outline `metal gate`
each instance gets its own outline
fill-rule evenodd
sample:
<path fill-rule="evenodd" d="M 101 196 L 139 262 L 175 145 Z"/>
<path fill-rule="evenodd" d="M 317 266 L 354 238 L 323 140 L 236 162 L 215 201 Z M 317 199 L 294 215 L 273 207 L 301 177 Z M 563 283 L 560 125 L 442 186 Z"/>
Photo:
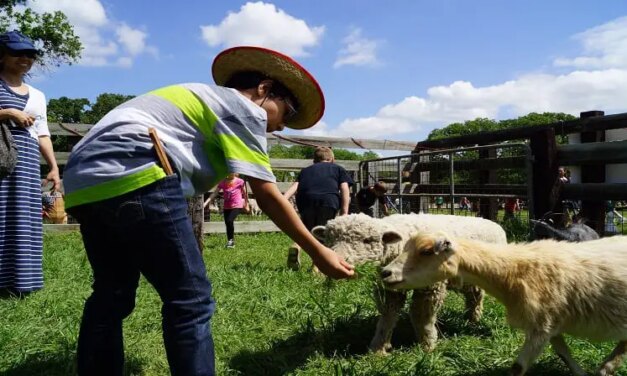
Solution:
<path fill-rule="evenodd" d="M 421 152 L 408 155 L 368 160 L 360 163 L 357 189 L 381 182 L 387 187 L 386 202 L 391 212 L 402 213 L 434 213 L 464 215 L 475 215 L 494 220 L 501 220 L 505 217 L 513 215 L 527 219 L 528 213 L 533 213 L 532 190 L 532 158 L 529 146 L 523 143 L 504 144 Z M 512 214 L 511 209 L 516 203 L 519 204 Z M 382 211 L 375 207 L 375 215 Z"/>

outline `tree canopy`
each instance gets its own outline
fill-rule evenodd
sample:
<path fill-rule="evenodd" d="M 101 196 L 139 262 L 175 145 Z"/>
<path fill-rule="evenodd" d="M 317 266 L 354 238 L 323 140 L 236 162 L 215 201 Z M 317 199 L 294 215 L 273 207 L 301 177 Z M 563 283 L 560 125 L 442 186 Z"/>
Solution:
<path fill-rule="evenodd" d="M 107 113 L 119 105 L 134 97 L 131 95 L 127 95 L 108 93 L 104 93 L 99 95 L 94 103 L 85 98 L 79 98 L 73 99 L 65 97 L 61 97 L 57 99 L 50 99 L 48 105 L 48 120 L 52 122 L 74 123 L 95 124 Z"/>
<path fill-rule="evenodd" d="M 277 145 L 270 148 L 269 152 L 270 158 L 289 159 L 306 159 L 313 160 L 315 148 L 310 146 L 295 145 L 293 146 Z M 336 160 L 363 160 L 380 158 L 375 152 L 368 151 L 363 154 L 361 154 L 344 149 L 334 148 L 333 151 Z"/>
<path fill-rule="evenodd" d="M 40 49 L 42 56 L 37 63 L 43 67 L 58 66 L 77 62 L 80 58 L 83 47 L 78 36 L 74 35 L 74 29 L 63 12 L 57 11 L 50 13 L 46 12 L 40 14 L 30 9 L 20 6 L 25 4 L 27 0 L 0 0 L 0 34 L 16 27 L 20 32 L 32 38 L 36 45 Z"/>
<path fill-rule="evenodd" d="M 461 123 L 453 123 L 445 127 L 431 131 L 427 140 L 433 140 L 461 136 L 483 132 L 514 128 L 519 127 L 543 125 L 577 119 L 571 114 L 546 112 L 544 113 L 532 113 L 513 119 L 502 120 L 498 121 L 485 118 L 479 118 Z M 565 142 L 565 136 L 557 139 L 561 143 Z"/>

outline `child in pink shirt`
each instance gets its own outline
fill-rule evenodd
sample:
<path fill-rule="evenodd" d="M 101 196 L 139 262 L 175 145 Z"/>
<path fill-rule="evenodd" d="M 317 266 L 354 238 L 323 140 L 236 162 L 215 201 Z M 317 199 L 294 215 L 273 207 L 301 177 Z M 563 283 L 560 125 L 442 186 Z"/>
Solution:
<path fill-rule="evenodd" d="M 237 173 L 232 173 L 227 176 L 227 178 L 220 182 L 212 194 L 209 200 L 211 202 L 215 197 L 219 191 L 223 191 L 223 200 L 224 198 L 223 209 L 224 219 L 226 227 L 227 239 L 226 248 L 234 248 L 234 222 L 236 218 L 247 204 L 248 196 L 247 197 L 246 185 L 243 179 L 239 178 Z"/>

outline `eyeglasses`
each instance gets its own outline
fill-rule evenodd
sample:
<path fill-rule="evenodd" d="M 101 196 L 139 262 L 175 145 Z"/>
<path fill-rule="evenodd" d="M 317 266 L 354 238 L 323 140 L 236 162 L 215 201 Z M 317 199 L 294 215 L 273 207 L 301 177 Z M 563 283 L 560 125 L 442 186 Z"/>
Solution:
<path fill-rule="evenodd" d="M 289 97 L 285 95 L 281 95 L 271 92 L 267 95 L 271 98 L 275 98 L 283 101 L 285 105 L 286 109 L 285 113 L 283 117 L 284 122 L 288 122 L 296 116 L 298 112 L 294 105 L 292 101 Z"/>
<path fill-rule="evenodd" d="M 36 59 L 38 55 L 37 51 L 29 50 L 13 50 L 7 49 L 7 53 L 9 56 L 16 57 L 26 57 L 32 59 Z"/>
<path fill-rule="evenodd" d="M 298 112 L 294 106 L 291 100 L 287 97 L 283 97 L 282 99 L 285 104 L 287 110 L 283 117 L 285 122 L 289 122 L 291 120 L 296 116 Z"/>

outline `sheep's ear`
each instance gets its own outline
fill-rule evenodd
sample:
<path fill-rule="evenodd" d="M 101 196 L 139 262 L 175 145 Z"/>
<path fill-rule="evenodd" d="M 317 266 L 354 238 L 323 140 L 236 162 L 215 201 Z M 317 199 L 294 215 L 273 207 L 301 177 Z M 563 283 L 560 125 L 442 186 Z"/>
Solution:
<path fill-rule="evenodd" d="M 435 236 L 434 240 L 433 251 L 435 254 L 439 254 L 439 253 L 448 251 L 453 249 L 452 248 L 453 244 L 449 237 L 449 236 L 444 233 L 439 233 Z"/>
<path fill-rule="evenodd" d="M 385 231 L 382 236 L 382 240 L 383 244 L 391 244 L 396 243 L 402 241 L 402 236 L 398 232 L 391 230 L 393 231 Z"/>
<path fill-rule="evenodd" d="M 324 240 L 325 239 L 326 231 L 326 227 L 324 226 L 317 226 L 312 229 L 312 234 L 320 241 Z"/>

